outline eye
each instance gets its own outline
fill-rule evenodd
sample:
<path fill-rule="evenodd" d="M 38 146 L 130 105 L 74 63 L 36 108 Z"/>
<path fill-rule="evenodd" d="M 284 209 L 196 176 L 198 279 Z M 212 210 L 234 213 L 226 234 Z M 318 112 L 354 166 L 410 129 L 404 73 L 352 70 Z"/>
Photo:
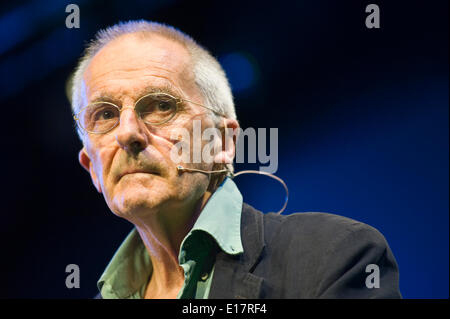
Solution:
<path fill-rule="evenodd" d="M 136 105 L 136 109 L 139 113 L 141 118 L 148 124 L 161 124 L 165 123 L 172 118 L 175 114 L 177 110 L 177 100 L 165 94 L 150 94 L 140 99 Z"/>
<path fill-rule="evenodd" d="M 157 110 L 155 111 L 166 112 L 171 111 L 174 107 L 173 102 L 169 101 L 159 101 L 157 105 Z"/>
<path fill-rule="evenodd" d="M 111 111 L 109 110 L 105 110 L 101 112 L 100 117 L 102 119 L 110 119 L 114 117 L 114 113 Z"/>
<path fill-rule="evenodd" d="M 90 132 L 95 132 L 99 133 L 107 131 L 113 127 L 117 124 L 120 116 L 119 108 L 111 103 L 103 102 L 98 102 L 90 105 L 83 110 L 81 114 L 80 121 L 80 125 L 85 129 Z"/>
<path fill-rule="evenodd" d="M 114 106 L 106 104 L 101 104 L 96 106 L 92 113 L 93 113 L 93 120 L 95 121 L 104 120 L 108 120 L 113 119 L 118 117 L 118 110 Z"/>

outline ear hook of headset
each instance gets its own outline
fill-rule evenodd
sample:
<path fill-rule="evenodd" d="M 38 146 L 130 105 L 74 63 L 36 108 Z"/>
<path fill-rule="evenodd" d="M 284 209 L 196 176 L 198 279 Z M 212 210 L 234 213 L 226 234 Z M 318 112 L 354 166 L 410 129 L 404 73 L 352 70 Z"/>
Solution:
<path fill-rule="evenodd" d="M 262 171 L 251 170 L 247 170 L 241 171 L 237 173 L 232 173 L 228 168 L 220 170 L 215 170 L 209 171 L 191 168 L 186 168 L 180 165 L 177 165 L 176 167 L 179 173 L 184 172 L 198 172 L 207 174 L 226 173 L 230 174 L 230 178 L 234 178 L 242 174 L 246 174 L 247 173 L 265 175 L 270 177 L 280 182 L 283 186 L 286 192 L 286 195 L 285 202 L 282 208 L 277 213 L 277 214 L 281 214 L 285 209 L 287 205 L 288 201 L 289 193 L 288 188 L 284 181 L 280 178 L 270 173 Z"/>
<path fill-rule="evenodd" d="M 285 209 L 287 205 L 288 201 L 289 193 L 288 188 L 284 181 L 280 178 L 270 173 L 262 171 L 250 170 L 245 170 L 234 174 L 235 173 L 228 172 L 231 174 L 231 178 L 233 178 L 242 174 L 250 173 L 264 175 L 268 176 L 280 182 L 283 186 L 286 192 L 286 195 L 285 202 L 282 208 L 277 213 L 277 214 L 281 214 Z"/>

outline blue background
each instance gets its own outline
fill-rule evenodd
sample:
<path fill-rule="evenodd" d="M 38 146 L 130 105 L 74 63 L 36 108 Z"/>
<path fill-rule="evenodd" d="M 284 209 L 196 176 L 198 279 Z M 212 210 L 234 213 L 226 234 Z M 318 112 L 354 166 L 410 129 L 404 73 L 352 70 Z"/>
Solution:
<path fill-rule="evenodd" d="M 448 298 L 449 244 L 449 183 L 448 6 L 448 1 L 376 1 L 381 10 L 381 29 L 366 29 L 365 1 L 282 1 L 266 3 L 259 1 L 237 2 L 185 1 L 9 1 L 0 5 L 0 102 L 2 106 L 2 158 L 3 177 L 1 234 L 2 250 L 0 269 L 5 281 L 0 298 L 89 298 L 96 294 L 96 281 L 132 225 L 110 213 L 102 197 L 95 190 L 88 175 L 77 162 L 77 153 L 81 146 L 75 134 L 65 85 L 85 44 L 99 29 L 123 20 L 144 18 L 170 24 L 191 35 L 214 54 L 224 66 L 232 84 L 238 117 L 242 127 L 278 128 L 279 147 L 277 176 L 282 177 L 289 187 L 290 195 L 286 213 L 316 211 L 333 213 L 360 220 L 380 230 L 388 241 L 400 267 L 400 288 L 404 298 Z M 278 183 L 266 177 L 255 175 L 242 175 L 235 180 L 247 202 L 263 211 L 277 211 L 283 204 L 284 192 Z M 65 288 L 65 266 L 72 263 L 79 265 L 81 270 L 81 289 Z M 81 28 L 67 30 L 65 8 L 68 3 L 78 3 L 81 11 Z M 236 170 L 258 169 L 259 164 L 236 164 Z"/>

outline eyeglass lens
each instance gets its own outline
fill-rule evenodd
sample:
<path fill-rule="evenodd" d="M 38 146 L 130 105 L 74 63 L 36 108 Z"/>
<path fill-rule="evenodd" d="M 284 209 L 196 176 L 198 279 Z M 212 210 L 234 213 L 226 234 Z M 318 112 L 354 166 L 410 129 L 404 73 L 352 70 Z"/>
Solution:
<path fill-rule="evenodd" d="M 139 116 L 145 123 L 154 125 L 166 123 L 168 121 L 174 116 L 177 110 L 177 100 L 166 94 L 156 93 L 147 95 L 139 99 L 135 106 L 135 110 Z M 79 118 L 81 122 L 81 126 L 86 130 L 90 132 L 99 133 L 107 132 L 116 126 L 120 120 L 120 110 L 118 106 L 108 102 L 97 102 L 88 106 L 83 110 L 82 110 Z"/>

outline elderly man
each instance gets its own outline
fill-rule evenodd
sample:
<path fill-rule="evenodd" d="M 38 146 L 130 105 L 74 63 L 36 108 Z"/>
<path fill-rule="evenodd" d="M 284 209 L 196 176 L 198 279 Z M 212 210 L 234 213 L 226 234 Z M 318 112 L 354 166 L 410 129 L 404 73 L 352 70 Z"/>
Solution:
<path fill-rule="evenodd" d="M 229 85 L 221 66 L 209 53 L 188 36 L 169 26 L 143 21 L 135 21 L 116 25 L 100 32 L 87 49 L 79 64 L 73 80 L 72 106 L 83 148 L 79 153 L 79 162 L 88 171 L 97 190 L 102 193 L 111 211 L 131 222 L 135 226 L 114 255 L 98 282 L 99 298 L 399 298 L 397 263 L 383 236 L 374 228 L 346 218 L 324 213 L 304 213 L 285 216 L 261 213 L 243 202 L 242 196 L 230 177 L 235 151 L 235 139 L 220 145 L 211 162 L 183 161 L 181 170 L 173 158 L 173 149 L 179 141 L 190 142 L 176 135 L 183 130 L 192 133 L 194 121 L 200 121 L 202 129 L 215 128 L 220 132 L 239 128 Z"/>

